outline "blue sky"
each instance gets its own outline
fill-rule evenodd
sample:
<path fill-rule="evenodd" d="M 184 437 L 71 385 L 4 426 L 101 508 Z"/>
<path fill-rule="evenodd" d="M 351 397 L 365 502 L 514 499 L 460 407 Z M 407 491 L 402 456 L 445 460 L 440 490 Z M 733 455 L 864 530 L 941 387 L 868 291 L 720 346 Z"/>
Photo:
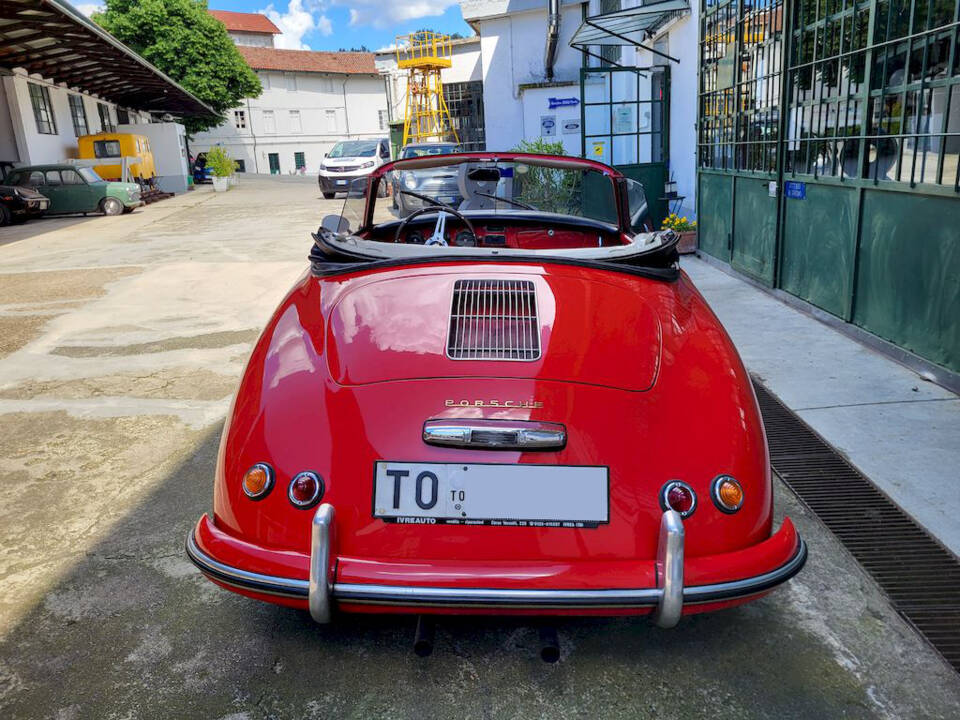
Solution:
<path fill-rule="evenodd" d="M 428 28 L 447 33 L 458 32 L 466 36 L 472 34 L 471 28 L 463 21 L 457 0 L 272 0 L 208 0 L 211 9 L 245 12 L 260 12 L 267 15 L 285 33 L 277 39 L 277 46 L 298 49 L 329 50 L 365 46 L 373 51 L 393 44 L 395 36 L 423 28 Z M 88 15 L 103 2 L 70 1 Z"/>

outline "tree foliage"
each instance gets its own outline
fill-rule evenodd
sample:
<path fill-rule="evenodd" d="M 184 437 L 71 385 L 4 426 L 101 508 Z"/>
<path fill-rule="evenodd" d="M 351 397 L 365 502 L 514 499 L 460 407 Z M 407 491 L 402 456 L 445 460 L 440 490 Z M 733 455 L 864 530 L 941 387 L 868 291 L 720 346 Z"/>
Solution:
<path fill-rule="evenodd" d="M 209 14 L 206 0 L 106 0 L 105 11 L 92 15 L 95 21 L 221 115 L 240 104 L 244 98 L 259 96 L 262 90 L 259 80 L 236 48 L 222 23 Z M 183 121 L 189 133 L 205 130 L 222 123 L 222 118 L 188 118 Z"/>

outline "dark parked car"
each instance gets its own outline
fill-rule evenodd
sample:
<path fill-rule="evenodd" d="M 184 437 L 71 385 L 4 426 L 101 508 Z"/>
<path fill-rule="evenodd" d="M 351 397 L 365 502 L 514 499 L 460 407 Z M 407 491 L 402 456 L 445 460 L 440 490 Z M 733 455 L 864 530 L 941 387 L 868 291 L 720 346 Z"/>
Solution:
<path fill-rule="evenodd" d="M 31 218 L 42 216 L 50 206 L 49 199 L 28 187 L 0 184 L 0 226 L 5 226 L 12 223 L 25 221 Z"/>
<path fill-rule="evenodd" d="M 400 217 L 405 217 L 417 210 L 434 203 L 423 199 L 423 197 L 433 198 L 456 208 L 463 199 L 458 183 L 457 172 L 446 167 L 417 172 L 401 174 L 394 180 L 392 189 L 395 209 Z M 454 143 L 411 143 L 402 148 L 399 159 L 405 159 L 439 155 L 448 155 L 460 152 L 460 147 Z"/>
<path fill-rule="evenodd" d="M 8 176 L 8 182 L 30 188 L 50 199 L 49 213 L 53 214 L 68 213 L 102 213 L 106 215 L 120 215 L 142 205 L 140 186 L 135 183 L 111 182 L 105 181 L 91 168 L 62 164 L 15 168 Z"/>

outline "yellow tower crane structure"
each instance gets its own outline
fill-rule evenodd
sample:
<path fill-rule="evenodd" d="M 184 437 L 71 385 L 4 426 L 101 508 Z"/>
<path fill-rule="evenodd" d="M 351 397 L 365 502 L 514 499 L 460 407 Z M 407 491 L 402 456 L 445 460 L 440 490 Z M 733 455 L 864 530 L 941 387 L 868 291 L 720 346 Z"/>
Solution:
<path fill-rule="evenodd" d="M 450 37 L 428 31 L 420 31 L 396 38 L 396 53 L 398 68 L 408 70 L 404 125 L 403 145 L 413 142 L 444 141 L 450 136 L 459 144 L 459 139 L 452 122 L 443 94 L 441 75 L 442 69 L 451 67 L 452 49 Z"/>

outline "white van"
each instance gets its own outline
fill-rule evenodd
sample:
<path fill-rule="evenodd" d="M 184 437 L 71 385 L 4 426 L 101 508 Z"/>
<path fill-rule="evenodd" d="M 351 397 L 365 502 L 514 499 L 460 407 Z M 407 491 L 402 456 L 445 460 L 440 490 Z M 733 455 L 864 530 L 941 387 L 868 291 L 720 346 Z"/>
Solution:
<path fill-rule="evenodd" d="M 346 192 L 353 180 L 369 175 L 376 168 L 390 161 L 390 146 L 388 138 L 367 140 L 351 140 L 338 142 L 324 157 L 319 170 L 319 186 L 324 198 L 331 199 L 339 192 Z"/>

